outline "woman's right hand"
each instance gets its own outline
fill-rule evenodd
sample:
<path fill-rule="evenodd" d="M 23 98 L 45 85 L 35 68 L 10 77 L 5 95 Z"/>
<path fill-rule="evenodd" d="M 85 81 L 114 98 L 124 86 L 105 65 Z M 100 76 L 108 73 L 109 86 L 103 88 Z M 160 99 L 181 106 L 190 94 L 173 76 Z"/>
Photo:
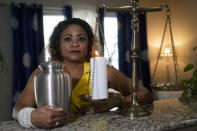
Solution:
<path fill-rule="evenodd" d="M 38 108 L 32 111 L 31 116 L 31 121 L 34 126 L 41 128 L 52 128 L 62 125 L 64 125 L 67 121 L 69 117 L 68 112 L 59 107 L 53 106 L 54 107 L 48 106 L 44 106 L 39 108 Z"/>

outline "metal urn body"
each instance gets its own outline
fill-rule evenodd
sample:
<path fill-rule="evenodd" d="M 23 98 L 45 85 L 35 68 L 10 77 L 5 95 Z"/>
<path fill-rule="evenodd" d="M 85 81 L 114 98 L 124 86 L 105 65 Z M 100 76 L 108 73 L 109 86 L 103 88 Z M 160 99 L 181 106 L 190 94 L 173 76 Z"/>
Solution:
<path fill-rule="evenodd" d="M 71 94 L 72 89 L 71 82 L 71 78 L 69 74 L 63 71 L 63 69 L 64 65 L 56 61 L 48 61 L 50 62 L 45 62 L 39 65 L 40 71 L 35 77 L 34 80 L 34 88 L 35 96 L 37 107 L 40 107 L 45 105 L 62 107 L 64 109 L 69 112 L 70 108 Z"/>

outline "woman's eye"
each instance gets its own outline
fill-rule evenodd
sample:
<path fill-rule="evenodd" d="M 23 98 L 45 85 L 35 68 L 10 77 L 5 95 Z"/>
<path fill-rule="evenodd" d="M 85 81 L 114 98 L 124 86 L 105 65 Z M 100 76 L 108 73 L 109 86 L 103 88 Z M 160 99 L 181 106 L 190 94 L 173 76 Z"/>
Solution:
<path fill-rule="evenodd" d="M 67 37 L 63 39 L 65 40 L 63 41 L 69 41 L 73 40 L 69 37 Z"/>
<path fill-rule="evenodd" d="M 81 41 L 85 41 L 85 38 L 84 37 L 80 37 L 79 40 Z"/>

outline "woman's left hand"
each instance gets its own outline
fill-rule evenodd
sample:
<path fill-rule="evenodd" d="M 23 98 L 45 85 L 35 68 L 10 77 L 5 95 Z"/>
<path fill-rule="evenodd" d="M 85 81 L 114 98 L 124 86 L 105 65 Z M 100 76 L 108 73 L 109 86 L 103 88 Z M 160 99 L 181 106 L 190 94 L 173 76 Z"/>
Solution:
<path fill-rule="evenodd" d="M 87 112 L 85 113 L 87 114 L 91 114 L 104 112 L 108 111 L 112 108 L 117 106 L 119 105 L 115 103 L 117 103 L 115 99 L 114 101 L 96 101 L 92 102 Z"/>
<path fill-rule="evenodd" d="M 106 100 L 98 100 L 92 101 L 91 105 L 90 106 L 90 107 L 86 113 L 87 114 L 91 114 L 104 112 L 108 111 L 113 108 L 116 107 L 122 106 L 121 105 L 122 103 L 121 96 L 118 94 L 114 95 L 109 95 L 108 99 Z"/>

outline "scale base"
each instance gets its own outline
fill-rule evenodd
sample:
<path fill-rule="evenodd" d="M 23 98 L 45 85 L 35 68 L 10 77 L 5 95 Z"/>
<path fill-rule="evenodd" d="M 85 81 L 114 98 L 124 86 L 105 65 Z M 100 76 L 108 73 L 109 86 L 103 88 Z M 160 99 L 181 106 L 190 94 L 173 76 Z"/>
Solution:
<path fill-rule="evenodd" d="M 120 113 L 121 115 L 129 117 L 132 119 L 136 117 L 143 117 L 148 116 L 152 113 L 146 109 L 145 108 L 144 106 L 138 105 L 133 105 L 131 106 L 124 111 Z"/>

